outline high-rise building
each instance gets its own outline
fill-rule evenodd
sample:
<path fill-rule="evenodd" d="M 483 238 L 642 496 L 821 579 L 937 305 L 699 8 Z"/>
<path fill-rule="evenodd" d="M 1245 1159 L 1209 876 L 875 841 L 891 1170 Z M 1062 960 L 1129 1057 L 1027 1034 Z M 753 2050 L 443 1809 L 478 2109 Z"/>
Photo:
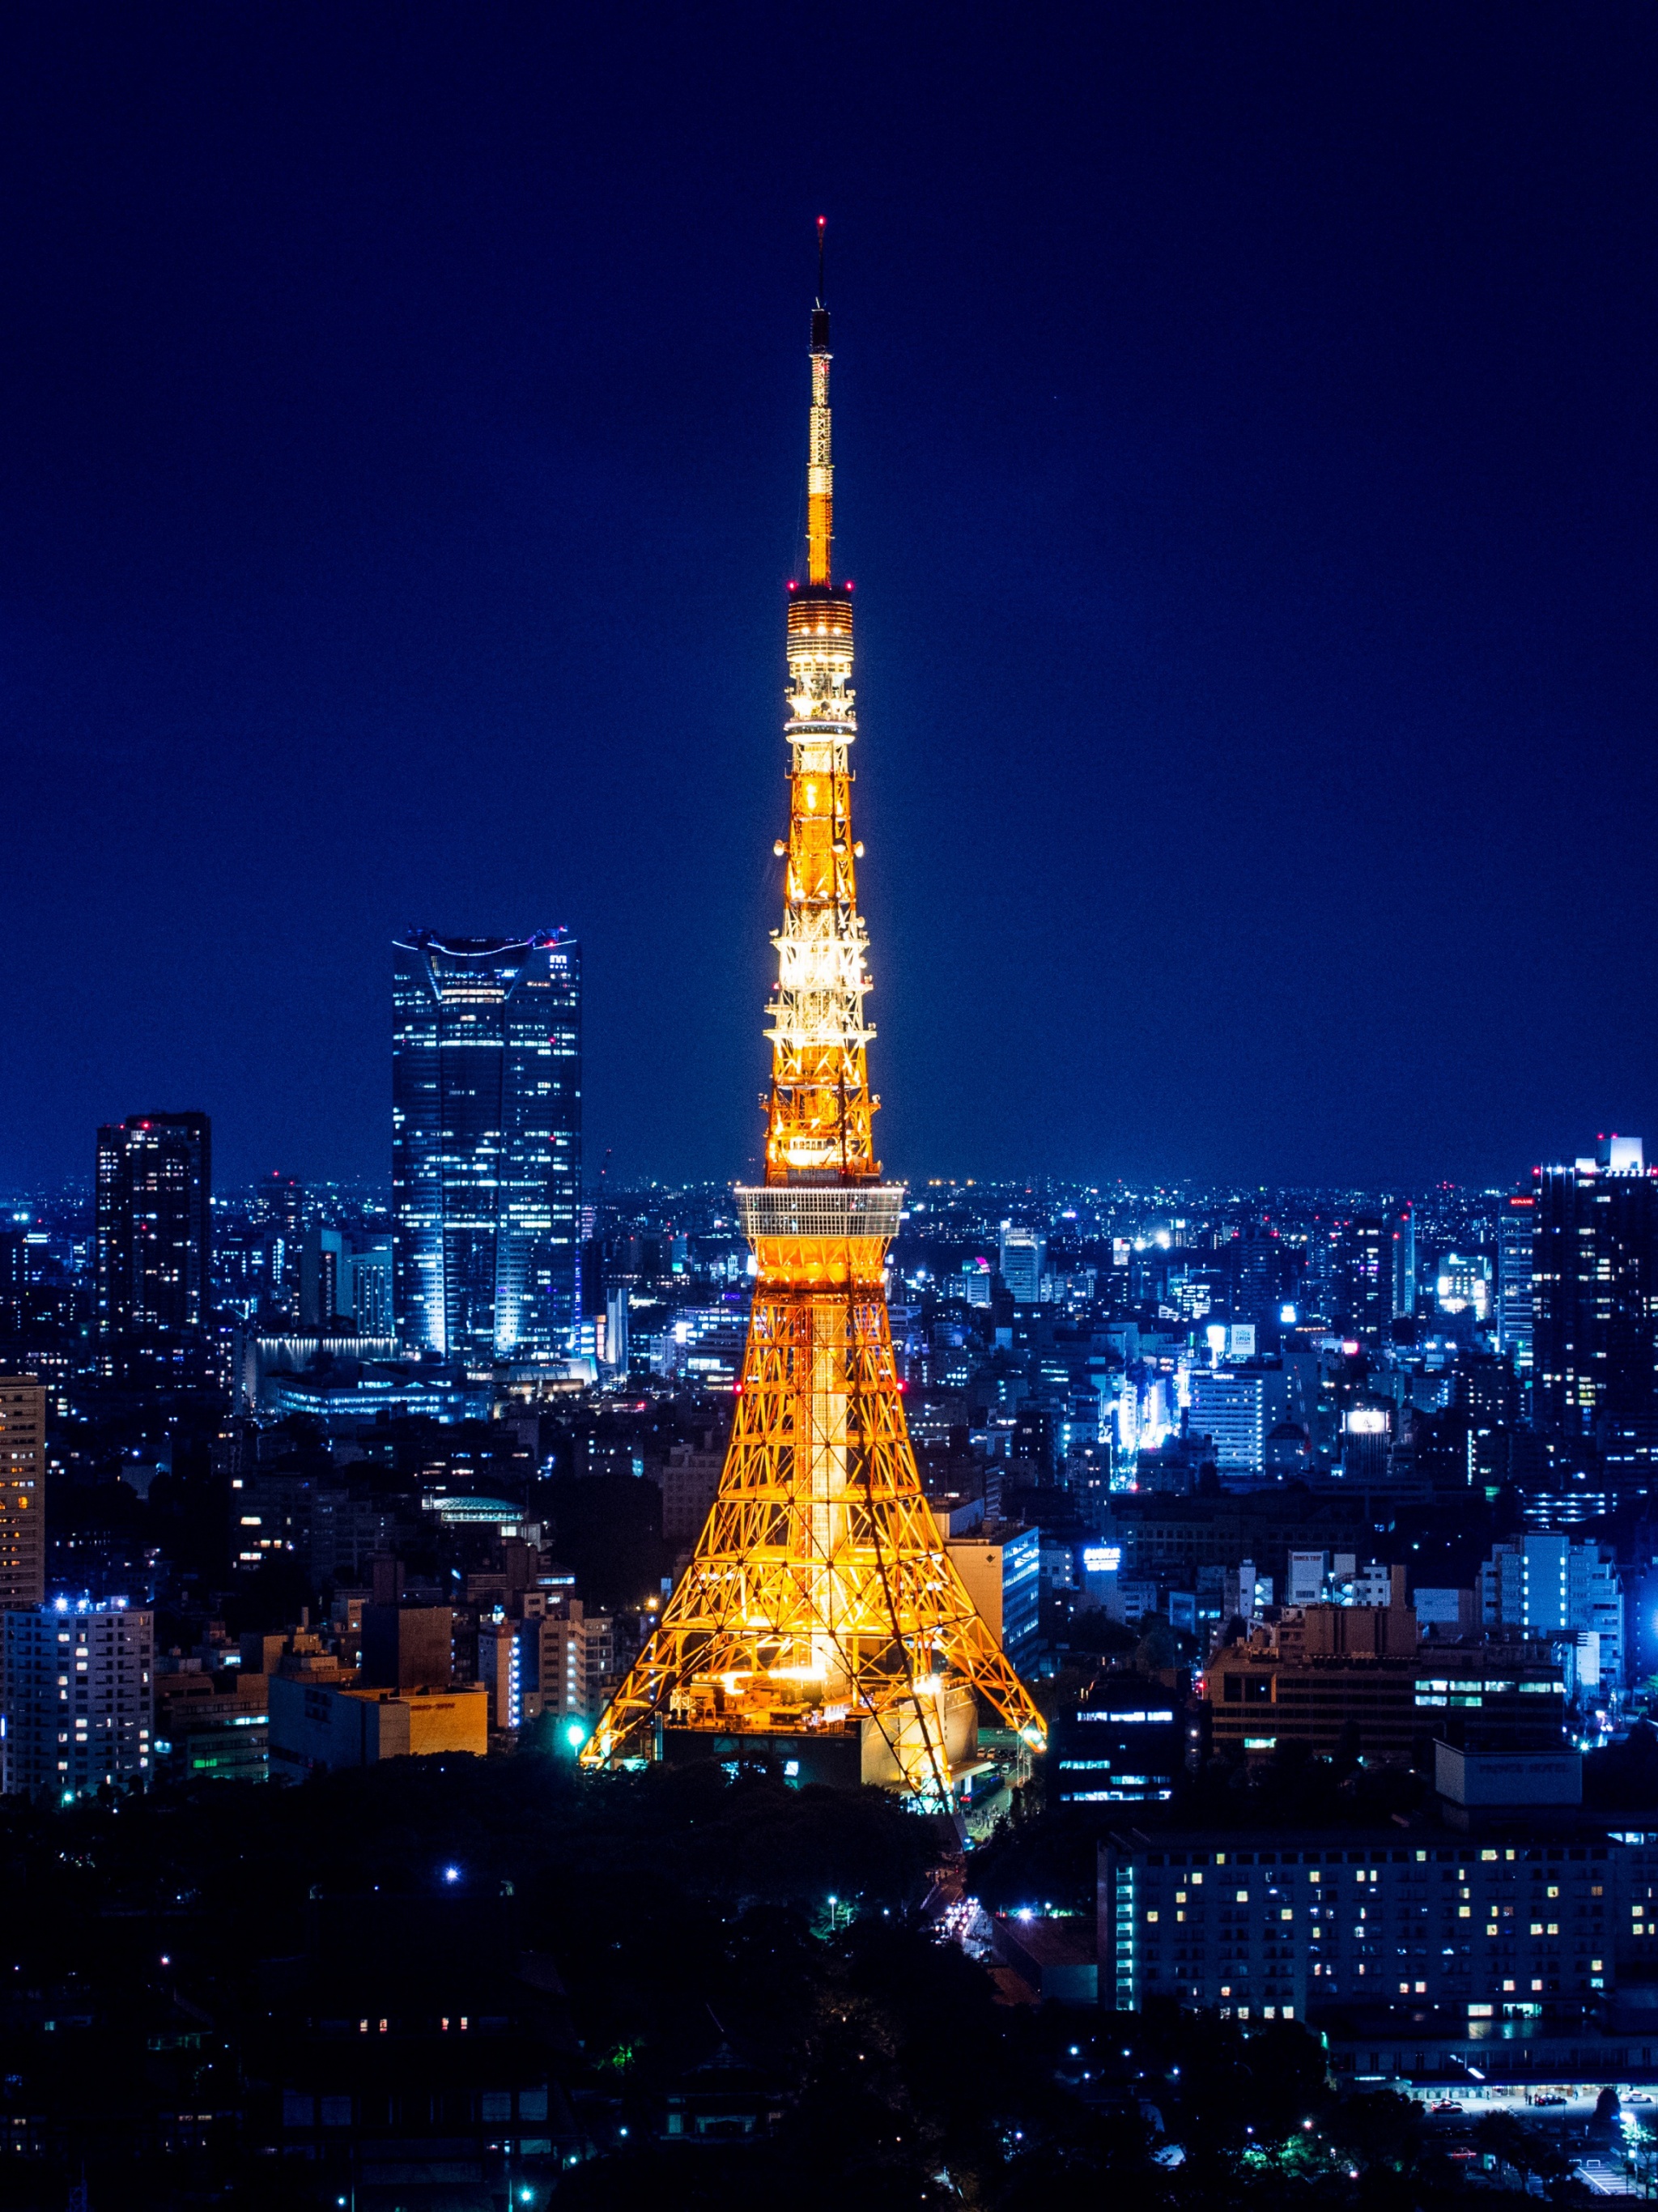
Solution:
<path fill-rule="evenodd" d="M 394 946 L 393 1138 L 394 1250 L 398 1331 L 410 1349 L 473 1363 L 562 1354 L 577 1321 L 580 1183 L 580 993 L 579 945 L 561 931 L 520 939 L 446 939 L 422 931 Z"/>
<path fill-rule="evenodd" d="M 1230 1309 L 1234 1320 L 1266 1329 L 1277 1328 L 1288 1291 L 1290 1256 L 1277 1230 L 1261 1223 L 1246 1224 L 1226 1249 L 1232 1276 Z"/>
<path fill-rule="evenodd" d="M 301 1255 L 305 1234 L 305 1194 L 297 1176 L 275 1170 L 259 1185 L 259 1200 L 266 1224 L 264 1241 L 267 1298 L 272 1312 L 291 1324 L 300 1316 Z"/>
<path fill-rule="evenodd" d="M 1538 1203 L 1534 1192 L 1507 1194 L 1499 1208 L 1497 1317 L 1499 1349 L 1509 1360 L 1517 1376 L 1528 1378 L 1533 1366 L 1533 1244 Z"/>
<path fill-rule="evenodd" d="M 357 1334 L 388 1338 L 394 1331 L 394 1266 L 392 1240 L 389 1236 L 372 1238 L 349 1253 L 350 1311 Z"/>
<path fill-rule="evenodd" d="M 45 1596 L 46 1390 L 33 1376 L 0 1376 L 0 1612 L 39 1606 Z"/>
<path fill-rule="evenodd" d="M 0 1376 L 0 1792 L 9 1786 L 5 1779 L 9 1747 L 3 1716 L 7 1711 L 3 1614 L 39 1606 L 45 1595 L 46 1389 L 33 1376 Z"/>
<path fill-rule="evenodd" d="M 155 1332 L 177 1336 L 205 1328 L 210 1308 L 211 1170 L 210 1121 L 204 1113 L 188 1111 L 136 1115 L 98 1132 L 96 1176 L 95 1314 L 98 1335 L 106 1341 Z"/>
<path fill-rule="evenodd" d="M 360 1686 L 395 1690 L 430 1689 L 447 1686 L 452 1679 L 453 1611 L 446 1606 L 394 1601 L 369 1603 L 362 1607 Z"/>
<path fill-rule="evenodd" d="M 1644 1169 L 1640 1139 L 1603 1139 L 1596 1156 L 1535 1171 L 1536 1219 L 1533 1282 L 1533 1418 L 1544 1432 L 1600 1449 L 1610 1464 L 1649 1465 L 1658 1455 L 1658 1181 Z"/>
<path fill-rule="evenodd" d="M 1394 1319 L 1408 1319 L 1414 1315 L 1417 1285 L 1417 1257 L 1414 1213 L 1408 1202 L 1391 1216 L 1392 1259 L 1392 1313 Z"/>
<path fill-rule="evenodd" d="M 299 1321 L 301 1328 L 326 1334 L 343 1329 L 364 1336 L 384 1337 L 392 1334 L 392 1241 L 389 1235 L 359 1240 L 346 1231 L 315 1225 L 305 1232 L 300 1262 Z"/>
<path fill-rule="evenodd" d="M 146 1786 L 150 1778 L 153 1689 L 153 1613 L 120 1601 L 62 1601 L 6 1614 L 7 1751 L 6 1786 L 10 1793 L 53 1795 L 64 1802 L 108 1784 Z"/>
<path fill-rule="evenodd" d="M 590 1723 L 602 1709 L 614 1659 L 614 1625 L 610 1614 L 589 1610 L 580 1600 L 571 1599 L 539 1625 L 539 1691 L 542 1712 L 573 1716 Z"/>
<path fill-rule="evenodd" d="M 1422 2084 L 1436 2022 L 1457 2023 L 1446 2094 L 1466 2096 L 1467 2081 L 1516 2079 L 1494 2056 L 1521 2045 L 1526 2081 L 1575 2078 L 1595 2012 L 1610 2008 L 1620 1980 L 1644 1979 L 1646 1946 L 1624 1932 L 1643 1924 L 1655 1858 L 1644 1830 L 1570 1825 L 1582 1783 L 1580 1754 L 1563 1743 L 1526 1753 L 1531 1804 L 1503 1803 L 1515 1791 L 1515 1762 L 1485 1765 L 1473 1828 L 1277 1828 L 1242 1836 L 1235 1826 L 1119 1831 L 1101 1845 L 1097 1911 L 1101 2003 L 1128 2012 L 1158 1996 L 1246 2021 L 1321 2018 L 1338 2079 L 1381 2072 Z M 1434 1761 L 1441 1790 L 1464 1790 L 1485 1762 L 1440 1745 Z M 1560 2036 L 1547 2058 L 1541 2037 Z"/>
<path fill-rule="evenodd" d="M 1038 1231 L 1005 1221 L 999 1226 L 999 1267 L 1007 1290 L 1017 1304 L 1035 1304 L 1039 1302 L 1047 1241 Z"/>
<path fill-rule="evenodd" d="M 1394 1264 L 1393 1238 L 1388 1224 L 1377 1217 L 1355 1217 L 1344 1224 L 1338 1249 L 1338 1278 L 1340 1318 L 1358 1337 L 1373 1342 L 1384 1333 L 1394 1310 Z"/>
<path fill-rule="evenodd" d="M 1191 1437 L 1209 1438 L 1214 1466 L 1220 1474 L 1259 1474 L 1264 1467 L 1266 1428 L 1266 1377 L 1263 1373 L 1221 1369 L 1210 1372 L 1197 1372 L 1192 1376 L 1188 1430 Z"/>
<path fill-rule="evenodd" d="M 1164 1801 L 1171 1797 L 1186 1764 L 1187 1738 L 1183 1700 L 1172 1695 L 1165 1680 L 1122 1671 L 1102 1674 L 1079 1697 L 1073 1695 L 1058 1699 L 1052 1723 L 1049 1794 L 1060 1805 Z"/>

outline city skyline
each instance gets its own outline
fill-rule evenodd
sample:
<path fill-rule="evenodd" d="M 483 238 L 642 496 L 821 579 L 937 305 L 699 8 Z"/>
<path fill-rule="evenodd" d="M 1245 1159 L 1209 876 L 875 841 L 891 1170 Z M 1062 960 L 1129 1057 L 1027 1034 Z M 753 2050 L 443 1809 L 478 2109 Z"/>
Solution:
<path fill-rule="evenodd" d="M 0 364 L 0 767 L 9 805 L 0 1096 L 0 1843 L 13 1879 L 0 2148 L 18 2212 L 114 2204 L 607 2212 L 632 2204 L 1076 2206 L 1137 2191 L 1163 2212 L 1658 2193 L 1658 1165 L 1651 1163 L 1653 380 L 1658 22 L 1635 12 L 1166 8 L 581 13 L 520 6 L 122 11 L 97 1 L 0 28 L 0 252 L 15 336 Z"/>
<path fill-rule="evenodd" d="M 467 935 L 563 922 L 586 948 L 589 1153 L 631 1179 L 752 1173 L 762 1132 L 733 1074 L 764 1067 L 752 1020 L 771 884 L 762 763 L 781 674 L 771 625 L 797 556 L 782 526 L 800 453 L 783 328 L 813 218 L 829 214 L 831 288 L 856 316 L 839 371 L 868 715 L 881 750 L 863 787 L 889 1170 L 1374 1183 L 1505 1182 L 1607 1127 L 1649 1127 L 1655 1047 L 1643 1022 L 1652 804 L 1646 628 L 1649 291 L 1639 252 L 1652 170 L 1637 125 L 1651 43 L 1600 24 L 1513 27 L 1500 55 L 1456 12 L 1377 40 L 1294 13 L 1259 33 L 1219 17 L 1180 55 L 1127 17 L 1075 46 L 893 38 L 885 76 L 846 75 L 834 143 L 800 161 L 783 118 L 804 32 L 629 48 L 598 26 L 575 38 L 588 70 L 628 73 L 634 123 L 620 140 L 563 101 L 556 41 L 505 24 L 452 52 L 436 27 L 410 29 L 384 94 L 349 33 L 326 32 L 334 106 L 252 26 L 134 40 L 97 95 L 14 116 L 20 345 L 3 369 L 13 447 L 0 574 L 13 665 L 5 757 L 32 838 L 18 854 L 9 981 L 0 1182 L 32 1188 L 76 1174 L 95 1126 L 183 1097 L 212 1115 L 227 1182 L 278 1164 L 308 1179 L 383 1172 L 385 945 L 411 914 Z M 686 82 L 747 150 L 739 172 L 702 146 Z M 221 94 L 249 70 L 245 132 L 223 133 Z M 654 1082 L 680 1070 L 671 1133 Z M 957 127 L 994 100 L 993 139 Z"/>

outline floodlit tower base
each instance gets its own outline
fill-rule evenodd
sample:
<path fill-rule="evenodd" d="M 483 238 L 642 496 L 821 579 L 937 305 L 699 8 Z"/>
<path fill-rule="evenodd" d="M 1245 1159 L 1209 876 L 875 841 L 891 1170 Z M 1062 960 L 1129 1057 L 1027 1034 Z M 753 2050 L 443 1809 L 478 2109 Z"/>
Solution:
<path fill-rule="evenodd" d="M 964 1588 L 920 1487 L 895 1368 L 884 1285 L 884 1249 L 899 1221 L 900 1188 L 871 1183 L 755 1188 L 738 1194 L 760 1273 L 720 1489 L 687 1572 L 583 1756 L 594 1765 L 640 1756 L 772 1759 L 799 1777 L 878 1784 L 940 1806 L 954 1803 L 958 1774 L 975 1761 L 979 1702 L 983 1698 L 1034 1746 L 1044 1736 L 1041 1719 Z"/>
<path fill-rule="evenodd" d="M 739 1765 L 767 1765 L 793 1782 L 842 1787 L 871 1786 L 909 1791 L 917 1765 L 929 1758 L 918 1716 L 896 1726 L 890 1718 L 885 1729 L 873 1717 L 803 1726 L 794 1732 L 752 1729 L 728 1732 L 665 1724 L 658 1732 L 658 1759 L 677 1766 L 713 1759 Z M 943 1747 L 952 1795 L 981 1763 L 977 1758 L 978 1706 L 972 1688 L 957 1680 L 945 1686 Z M 936 1793 L 928 1787 L 919 1794 L 929 1799 Z"/>

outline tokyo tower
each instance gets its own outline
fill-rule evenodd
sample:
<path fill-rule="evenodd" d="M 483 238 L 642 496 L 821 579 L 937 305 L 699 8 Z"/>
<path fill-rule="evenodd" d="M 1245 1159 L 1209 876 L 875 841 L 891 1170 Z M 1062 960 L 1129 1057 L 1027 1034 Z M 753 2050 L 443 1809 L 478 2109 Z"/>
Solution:
<path fill-rule="evenodd" d="M 974 1759 L 981 1700 L 1035 1749 L 1045 1746 L 1044 1723 L 968 1593 L 921 1490 L 896 1370 L 884 1284 L 886 1250 L 898 1227 L 903 1187 L 882 1181 L 873 1147 L 867 1066 L 865 927 L 856 905 L 849 755 L 855 736 L 852 586 L 833 586 L 829 318 L 822 301 L 822 225 L 818 300 L 811 313 L 807 582 L 789 587 L 786 631 L 790 815 L 784 860 L 784 908 L 768 1030 L 772 1054 L 763 1184 L 737 1189 L 741 1220 L 758 1266 L 746 1352 L 719 1491 L 687 1571 L 581 1755 L 593 1767 L 635 1759 L 774 1755 L 802 1779 L 879 1783 L 942 1807 L 957 1802 L 956 1775 Z"/>

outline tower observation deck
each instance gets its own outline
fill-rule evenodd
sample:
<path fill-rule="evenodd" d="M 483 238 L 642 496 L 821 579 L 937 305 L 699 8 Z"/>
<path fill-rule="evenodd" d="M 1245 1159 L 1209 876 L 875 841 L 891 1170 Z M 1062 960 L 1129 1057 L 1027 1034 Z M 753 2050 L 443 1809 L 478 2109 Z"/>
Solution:
<path fill-rule="evenodd" d="M 973 1759 L 981 1707 L 989 1706 L 1034 1749 L 1045 1744 L 1043 1722 L 965 1589 L 922 1492 L 896 1376 L 885 1292 L 886 1250 L 898 1227 L 903 1187 L 883 1181 L 874 1152 L 867 1064 L 865 930 L 856 901 L 849 758 L 856 732 L 852 586 L 834 585 L 829 319 L 820 295 L 811 314 L 807 579 L 790 587 L 786 624 L 789 824 L 774 851 L 783 863 L 783 914 L 767 1034 L 773 1048 L 762 1182 L 737 1190 L 741 1219 L 758 1262 L 750 1324 L 720 1487 L 687 1571 L 581 1754 L 585 1765 L 774 1752 L 804 1778 L 882 1783 L 933 1804 L 954 1805 L 958 1772 Z"/>

